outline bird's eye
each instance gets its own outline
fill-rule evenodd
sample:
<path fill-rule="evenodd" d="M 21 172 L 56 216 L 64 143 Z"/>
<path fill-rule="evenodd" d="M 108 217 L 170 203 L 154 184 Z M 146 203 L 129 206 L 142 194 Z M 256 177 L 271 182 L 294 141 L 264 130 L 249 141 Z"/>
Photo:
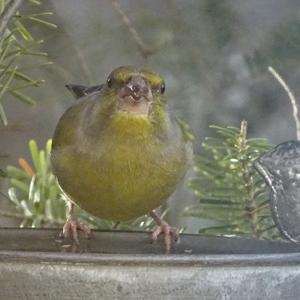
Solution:
<path fill-rule="evenodd" d="M 163 94 L 164 94 L 165 90 L 165 84 L 163 81 L 160 86 L 160 93 Z"/>
<path fill-rule="evenodd" d="M 112 85 L 113 81 L 111 77 L 108 77 L 107 81 L 107 85 L 109 88 L 113 86 Z"/>

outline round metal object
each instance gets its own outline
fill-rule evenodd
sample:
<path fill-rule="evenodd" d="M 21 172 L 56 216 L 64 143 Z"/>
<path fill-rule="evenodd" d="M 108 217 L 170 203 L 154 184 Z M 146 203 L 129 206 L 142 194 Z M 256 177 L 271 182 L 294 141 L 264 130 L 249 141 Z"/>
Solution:
<path fill-rule="evenodd" d="M 271 194 L 270 201 L 273 217 L 276 224 L 284 236 L 293 242 L 300 243 L 300 141 L 289 141 L 280 144 L 260 157 L 254 164 L 255 167 L 269 185 Z"/>

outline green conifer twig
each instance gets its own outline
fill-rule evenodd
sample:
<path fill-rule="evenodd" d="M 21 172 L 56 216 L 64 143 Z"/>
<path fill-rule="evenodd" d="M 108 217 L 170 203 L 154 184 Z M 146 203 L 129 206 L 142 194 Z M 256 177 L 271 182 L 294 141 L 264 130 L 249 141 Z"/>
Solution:
<path fill-rule="evenodd" d="M 1 39 L 4 33 L 7 28 L 8 24 L 10 21 L 12 17 L 14 17 L 17 11 L 23 0 L 10 0 L 8 4 L 6 6 L 3 12 L 1 13 L 0 18 L 0 37 Z"/>
<path fill-rule="evenodd" d="M 191 179 L 189 183 L 190 186 L 199 200 L 199 204 L 189 207 L 185 211 L 186 215 L 201 218 L 209 219 L 215 222 L 212 226 L 200 229 L 199 232 L 221 235 L 235 235 L 259 238 L 273 238 L 277 237 L 277 233 L 274 227 L 269 206 L 269 199 L 267 189 L 263 180 L 256 172 L 253 167 L 253 161 L 256 159 L 271 147 L 265 139 L 247 138 L 247 122 L 242 120 L 240 128 L 231 127 L 209 126 L 215 129 L 218 135 L 213 138 L 206 138 L 203 144 L 204 153 L 196 159 L 195 165 L 196 177 Z"/>

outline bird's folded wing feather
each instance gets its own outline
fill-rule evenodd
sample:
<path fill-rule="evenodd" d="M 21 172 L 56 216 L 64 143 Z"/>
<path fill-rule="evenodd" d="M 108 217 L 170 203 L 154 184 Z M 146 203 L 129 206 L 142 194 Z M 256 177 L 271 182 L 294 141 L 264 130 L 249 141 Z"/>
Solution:
<path fill-rule="evenodd" d="M 102 89 L 103 85 L 90 86 L 86 86 L 74 84 L 67 84 L 66 87 L 73 95 L 76 99 L 82 98 L 83 97 L 94 92 L 100 91 Z"/>

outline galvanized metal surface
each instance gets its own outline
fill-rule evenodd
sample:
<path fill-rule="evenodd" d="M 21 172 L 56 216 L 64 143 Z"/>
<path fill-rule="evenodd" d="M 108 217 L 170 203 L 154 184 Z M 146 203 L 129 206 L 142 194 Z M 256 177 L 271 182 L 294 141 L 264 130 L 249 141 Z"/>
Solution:
<path fill-rule="evenodd" d="M 275 147 L 256 160 L 254 165 L 258 171 L 263 177 L 270 188 L 270 204 L 273 218 L 277 226 L 285 237 L 293 242 L 300 243 L 300 160 L 300 141 L 292 140 L 280 144 Z"/>
<path fill-rule="evenodd" d="M 213 238 L 190 235 L 183 235 L 179 244 L 174 247 L 172 255 L 165 255 L 162 244 L 151 245 L 148 233 L 117 232 L 94 232 L 91 240 L 83 241 L 81 247 L 76 249 L 57 238 L 58 230 L 8 229 L 0 229 L 0 299 L 206 299 L 239 300 L 248 299 L 297 300 L 300 296 L 300 247 L 294 244 L 251 240 L 235 238 Z M 76 250 L 81 253 L 69 253 Z"/>

